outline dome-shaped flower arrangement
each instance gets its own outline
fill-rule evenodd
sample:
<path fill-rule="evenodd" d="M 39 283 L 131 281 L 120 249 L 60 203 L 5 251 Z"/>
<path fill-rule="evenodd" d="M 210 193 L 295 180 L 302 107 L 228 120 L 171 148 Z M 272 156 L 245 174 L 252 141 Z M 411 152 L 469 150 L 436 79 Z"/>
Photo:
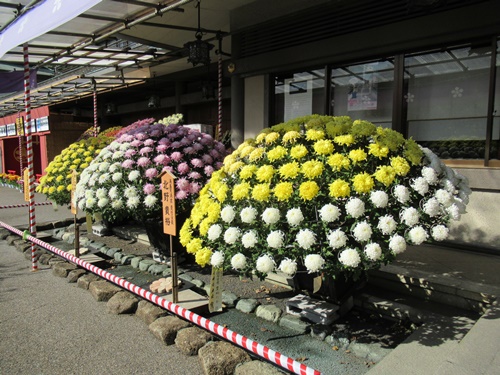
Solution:
<path fill-rule="evenodd" d="M 113 222 L 127 216 L 139 220 L 161 218 L 161 174 L 165 171 L 171 172 L 175 177 L 177 213 L 188 212 L 191 208 L 200 191 L 215 170 L 222 166 L 222 161 L 226 154 L 224 146 L 209 135 L 175 124 L 166 125 L 159 123 L 153 123 L 134 128 L 119 137 L 102 151 L 99 155 L 82 173 L 75 194 L 79 208 L 89 213 L 100 213 L 104 219 Z"/>
<path fill-rule="evenodd" d="M 90 136 L 86 136 L 82 139 L 71 144 L 52 160 L 45 170 L 45 175 L 40 178 L 40 182 L 36 189 L 37 192 L 45 194 L 48 199 L 60 205 L 70 205 L 71 191 L 72 187 L 71 182 L 72 171 L 76 170 L 79 175 L 99 153 L 101 150 L 112 142 L 114 138 L 108 135 L 109 131 L 105 130 L 96 137 Z M 84 134 L 89 134 L 87 130 Z"/>
<path fill-rule="evenodd" d="M 399 132 L 378 127 L 366 121 L 353 121 L 348 117 L 333 117 L 313 115 L 296 119 L 264 130 L 254 139 L 247 140 L 225 159 L 223 168 L 214 174 L 210 182 L 201 192 L 198 200 L 181 230 L 180 241 L 202 266 L 208 264 L 262 277 L 275 270 L 291 275 L 302 269 L 310 273 L 320 272 L 335 277 L 340 274 L 357 277 L 365 271 L 390 262 L 410 244 L 417 245 L 430 240 L 442 241 L 448 236 L 450 220 L 458 220 L 467 203 L 470 190 L 465 179 L 443 164 L 430 150 L 422 149 L 412 140 L 406 140 Z"/>
<path fill-rule="evenodd" d="M 22 191 L 23 189 L 21 182 L 21 176 L 15 174 L 1 173 L 0 174 L 0 186 L 2 186 L 16 189 Z"/>

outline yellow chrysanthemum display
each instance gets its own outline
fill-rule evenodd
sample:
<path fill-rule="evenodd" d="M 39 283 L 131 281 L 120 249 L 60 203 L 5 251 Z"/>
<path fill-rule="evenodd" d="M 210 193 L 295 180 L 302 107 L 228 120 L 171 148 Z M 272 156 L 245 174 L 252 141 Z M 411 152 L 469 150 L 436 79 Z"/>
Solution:
<path fill-rule="evenodd" d="M 90 162 L 99 154 L 100 150 L 112 142 L 115 138 L 107 136 L 108 131 L 104 131 L 96 137 L 85 138 L 71 144 L 66 148 L 50 162 L 44 172 L 45 173 L 35 191 L 46 195 L 48 199 L 53 201 L 60 205 L 66 205 L 70 204 L 70 200 L 72 187 L 71 182 L 72 171 L 76 169 L 78 177 L 84 169 L 88 167 Z"/>
<path fill-rule="evenodd" d="M 203 189 L 191 213 L 191 218 L 185 222 L 180 235 L 182 244 L 187 244 L 188 252 L 195 255 L 196 262 L 203 266 L 213 264 L 247 273 L 254 272 L 260 277 L 271 269 L 294 270 L 293 264 L 307 266 L 306 256 L 313 255 L 318 262 L 307 270 L 335 275 L 364 267 L 371 268 L 392 260 L 401 247 L 401 241 L 415 221 L 412 210 L 400 211 L 414 203 L 420 210 L 427 209 L 427 215 L 440 215 L 441 221 L 446 221 L 449 215 L 435 207 L 438 201 L 434 199 L 426 206 L 423 197 L 429 189 L 439 189 L 432 171 L 421 169 L 430 164 L 424 153 L 413 140 L 407 140 L 399 133 L 362 120 L 353 121 L 348 116 L 338 117 L 312 115 L 299 118 L 265 129 L 253 139 L 246 140 L 234 153 L 226 158 L 222 171 L 217 172 Z M 394 251 L 388 247 L 393 234 L 402 237 L 394 239 Z M 413 234 L 414 238 L 423 238 L 419 228 Z M 425 178 L 437 186 L 430 188 L 425 185 Z M 426 215 L 420 213 L 422 227 Z"/>

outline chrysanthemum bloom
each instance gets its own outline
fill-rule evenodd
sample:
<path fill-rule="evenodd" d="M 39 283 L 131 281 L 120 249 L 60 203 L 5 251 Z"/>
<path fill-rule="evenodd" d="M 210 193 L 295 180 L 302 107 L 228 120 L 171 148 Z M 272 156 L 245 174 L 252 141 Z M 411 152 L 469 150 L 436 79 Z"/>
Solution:
<path fill-rule="evenodd" d="M 444 165 L 429 151 L 421 148 L 413 141 L 390 129 L 382 128 L 363 120 L 353 121 L 349 118 L 312 115 L 296 119 L 265 129 L 253 139 L 248 139 L 224 160 L 224 168 L 213 174 L 212 179 L 201 191 L 200 199 L 193 209 L 192 218 L 186 226 L 186 238 L 201 238 L 204 246 L 224 252 L 225 268 L 234 268 L 231 260 L 238 253 L 245 257 L 245 272 L 258 271 L 258 276 L 269 269 L 256 264 L 256 259 L 271 259 L 281 271 L 290 274 L 305 267 L 309 272 L 335 276 L 356 275 L 389 262 L 406 249 L 406 244 L 444 238 L 449 219 L 460 217 L 468 200 L 467 182 Z M 215 238 L 209 231 L 210 225 L 238 227 L 243 235 L 233 244 L 227 244 L 222 237 Z M 232 206 L 236 214 L 229 224 L 227 213 L 221 211 L 227 206 Z M 209 201 L 220 206 L 218 210 L 211 209 Z"/>

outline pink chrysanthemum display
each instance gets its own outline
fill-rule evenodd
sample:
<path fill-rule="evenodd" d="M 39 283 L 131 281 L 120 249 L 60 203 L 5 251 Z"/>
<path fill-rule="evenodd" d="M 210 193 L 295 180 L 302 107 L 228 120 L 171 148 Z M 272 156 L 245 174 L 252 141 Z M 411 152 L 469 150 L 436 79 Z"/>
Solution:
<path fill-rule="evenodd" d="M 176 124 L 149 123 L 146 119 L 144 126 L 133 126 L 127 133 L 123 134 L 107 147 L 103 149 L 101 153 L 82 174 L 76 190 L 76 197 L 79 208 L 90 213 L 100 212 L 105 219 L 111 222 L 124 217 L 131 217 L 139 220 L 161 217 L 161 176 L 162 172 L 169 171 L 176 177 L 176 196 L 178 214 L 186 213 L 190 210 L 202 187 L 208 180 L 213 172 L 222 166 L 222 162 L 227 153 L 223 144 L 214 140 L 211 136 Z M 96 193 L 99 189 L 100 195 L 107 194 L 108 202 L 101 200 L 100 206 L 96 202 Z M 108 179 L 101 178 L 102 175 L 111 172 L 113 177 Z M 122 200 L 123 205 L 117 204 L 116 200 Z"/>

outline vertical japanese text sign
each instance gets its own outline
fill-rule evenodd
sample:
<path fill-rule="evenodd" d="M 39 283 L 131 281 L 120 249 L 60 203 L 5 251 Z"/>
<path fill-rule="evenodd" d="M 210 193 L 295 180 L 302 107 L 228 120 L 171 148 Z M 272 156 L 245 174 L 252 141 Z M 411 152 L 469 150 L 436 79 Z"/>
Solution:
<path fill-rule="evenodd" d="M 27 168 L 25 168 L 23 172 L 23 178 L 24 198 L 27 203 L 28 202 L 30 201 L 30 188 L 29 173 L 29 169 Z"/>
<path fill-rule="evenodd" d="M 174 181 L 175 177 L 169 172 L 167 171 L 161 175 L 162 199 L 163 221 L 163 227 L 164 233 L 169 235 L 176 236 L 176 224 L 175 201 L 175 185 Z"/>
<path fill-rule="evenodd" d="M 71 206 L 70 204 L 72 214 L 77 215 L 77 211 L 76 196 L 75 192 L 77 183 L 78 175 L 76 170 L 73 170 L 71 176 Z"/>

